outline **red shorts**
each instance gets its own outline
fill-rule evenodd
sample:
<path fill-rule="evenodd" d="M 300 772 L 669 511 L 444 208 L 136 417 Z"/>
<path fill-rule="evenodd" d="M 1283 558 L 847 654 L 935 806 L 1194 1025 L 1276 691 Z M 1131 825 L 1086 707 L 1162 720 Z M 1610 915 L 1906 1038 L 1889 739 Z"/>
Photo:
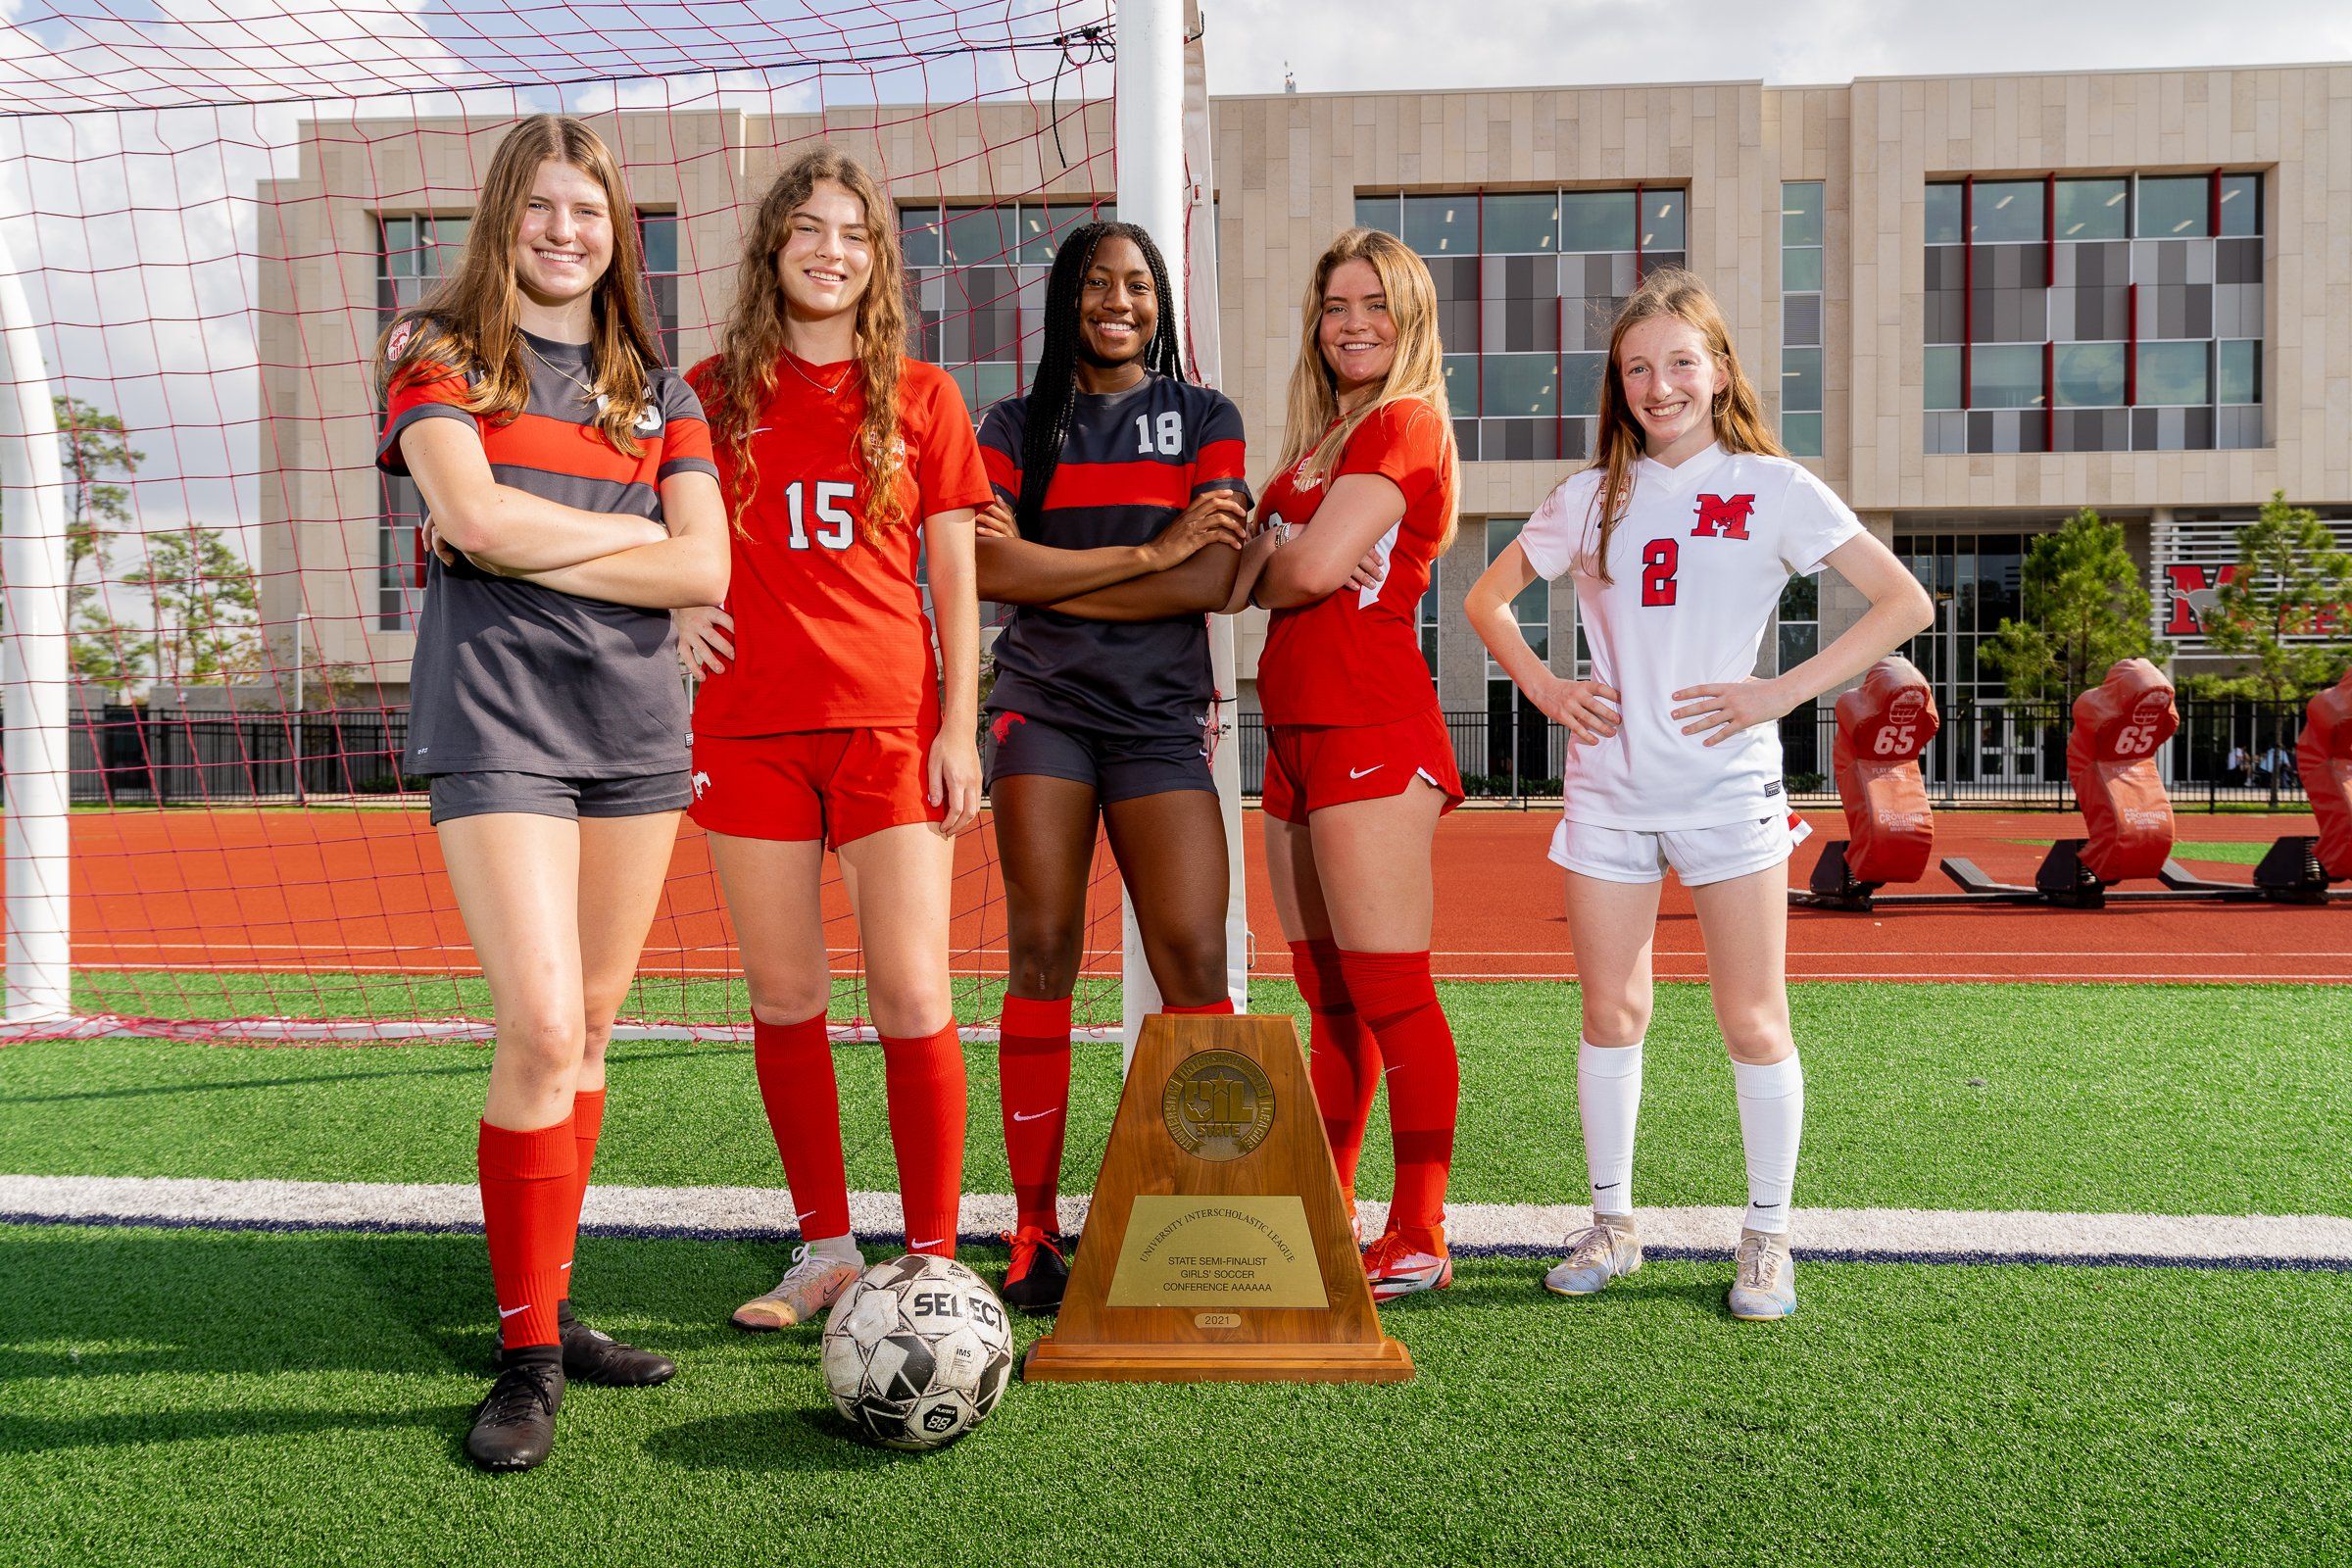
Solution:
<path fill-rule="evenodd" d="M 695 735 L 692 756 L 690 817 L 709 832 L 791 843 L 821 839 L 833 850 L 889 827 L 943 820 L 946 808 L 926 800 L 927 760 L 936 726 L 819 730 L 745 737 Z"/>
<path fill-rule="evenodd" d="M 1441 710 L 1434 707 L 1415 716 L 1381 724 L 1358 726 L 1269 725 L 1261 803 L 1264 812 L 1286 822 L 1302 825 L 1313 810 L 1359 801 L 1388 798 L 1401 793 L 1418 777 L 1445 793 L 1447 812 L 1463 801 L 1464 791 Z"/>

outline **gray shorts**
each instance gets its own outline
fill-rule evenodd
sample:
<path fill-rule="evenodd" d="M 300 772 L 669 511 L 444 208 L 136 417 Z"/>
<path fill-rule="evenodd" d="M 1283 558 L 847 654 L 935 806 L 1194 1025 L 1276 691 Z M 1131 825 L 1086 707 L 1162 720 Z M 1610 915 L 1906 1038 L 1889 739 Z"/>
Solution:
<path fill-rule="evenodd" d="M 1091 784 L 1102 804 L 1113 804 L 1159 793 L 1190 790 L 1215 793 L 1215 783 L 1200 731 L 1154 738 L 1112 737 L 1061 727 L 1006 710 L 994 712 L 991 728 L 997 743 L 987 782 L 991 788 L 1005 777 L 1039 775 Z"/>
<path fill-rule="evenodd" d="M 429 821 L 434 824 L 458 818 L 496 813 L 528 813 L 571 819 L 632 816 L 684 809 L 693 799 L 688 770 L 610 778 L 574 779 L 513 771 L 471 771 L 433 776 L 429 786 Z"/>

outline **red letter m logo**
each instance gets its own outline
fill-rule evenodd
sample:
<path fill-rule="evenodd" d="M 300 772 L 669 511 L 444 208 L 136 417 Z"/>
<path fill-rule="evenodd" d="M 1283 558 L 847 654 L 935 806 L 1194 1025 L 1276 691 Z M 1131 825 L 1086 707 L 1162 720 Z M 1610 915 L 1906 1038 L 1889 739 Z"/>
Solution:
<path fill-rule="evenodd" d="M 2219 586 L 2235 578 L 2237 568 L 2234 564 L 2215 567 L 2183 564 L 2169 564 L 2164 567 L 2168 592 L 2167 617 L 2163 635 L 2173 638 L 2198 637 L 2204 635 L 2203 615 L 2216 605 Z"/>
<path fill-rule="evenodd" d="M 1751 494 L 1741 494 L 1727 498 L 1702 493 L 1696 499 L 1696 524 L 1690 536 L 1694 538 L 1719 537 L 1737 540 L 1749 539 L 1746 524 L 1752 513 L 1755 497 Z"/>

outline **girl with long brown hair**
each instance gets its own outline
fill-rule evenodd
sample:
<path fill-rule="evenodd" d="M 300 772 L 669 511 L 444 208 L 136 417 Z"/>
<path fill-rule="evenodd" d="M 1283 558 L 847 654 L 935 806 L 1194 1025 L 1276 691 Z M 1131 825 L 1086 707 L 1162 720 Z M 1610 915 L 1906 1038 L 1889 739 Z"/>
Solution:
<path fill-rule="evenodd" d="M 1611 333 L 1594 462 L 1558 487 L 1472 588 L 1466 609 L 1494 660 L 1539 708 L 1570 730 L 1562 815 L 1549 855 L 1565 870 L 1566 913 L 1583 999 L 1578 1092 L 1594 1213 L 1544 1281 L 1557 1295 L 1591 1295 L 1642 1263 L 1631 1201 L 1632 1160 L 1661 880 L 1670 866 L 1691 892 L 1705 947 L 1717 1018 L 1731 1057 L 1750 1193 L 1728 1303 L 1735 1317 L 1777 1320 L 1796 1310 L 1788 1217 L 1803 1116 L 1803 1084 L 1786 997 L 1787 863 L 1800 824 L 1787 808 L 1776 721 L 1800 703 L 1851 680 L 1932 621 L 1932 605 L 1908 570 L 1817 477 L 1785 455 L 1770 431 L 1716 303 L 1694 274 L 1672 269 L 1650 275 L 1623 305 Z M 1751 677 L 1764 630 L 1792 573 L 1810 573 L 1831 565 L 1869 601 L 1869 612 L 1818 655 L 1767 680 Z M 1554 674 L 1520 636 L 1510 603 L 1537 576 L 1572 576 L 1593 667 L 1588 680 Z"/>
<path fill-rule="evenodd" d="M 908 1250 L 952 1255 L 956 1242 L 965 1122 L 964 1063 L 950 1002 L 948 930 L 955 837 L 977 821 L 979 790 L 974 511 L 991 497 L 964 401 L 945 371 L 906 358 L 905 275 L 893 207 L 867 172 L 838 150 L 820 146 L 788 163 L 760 200 L 746 235 L 736 293 L 716 353 L 689 373 L 710 410 L 733 543 L 733 581 L 724 609 L 680 614 L 683 657 L 706 677 L 694 710 L 694 817 L 707 831 L 751 991 L 757 1077 L 804 1238 L 779 1285 L 735 1312 L 739 1327 L 769 1331 L 808 1321 L 832 1302 L 862 1267 L 852 1226 L 828 1022 L 831 983 L 819 891 L 826 849 L 836 852 L 864 948 L 868 1014 L 881 1042 Z M 918 562 L 924 563 L 937 629 L 936 660 Z"/>
<path fill-rule="evenodd" d="M 585 1327 L 569 1309 L 578 1218 L 604 1113 L 607 1044 L 659 899 L 688 788 L 685 698 L 666 612 L 715 601 L 726 589 L 724 524 L 703 410 L 689 387 L 662 363 L 646 315 L 634 212 L 613 157 L 581 121 L 542 115 L 515 126 L 493 155 L 460 270 L 386 331 L 376 353 L 377 385 L 386 407 L 378 466 L 416 482 L 432 549 L 412 671 L 411 732 L 403 771 L 430 779 L 430 810 L 459 908 L 491 992 L 498 1034 L 476 1154 L 502 1345 L 500 1377 L 476 1413 L 466 1450 L 485 1469 L 525 1469 L 546 1457 L 567 1380 L 641 1386 L 668 1379 L 675 1365 Z"/>
<path fill-rule="evenodd" d="M 1438 819 L 1462 800 L 1462 786 L 1417 634 L 1418 604 L 1454 530 L 1457 462 L 1442 369 L 1434 285 L 1420 258 L 1391 235 L 1360 227 L 1342 233 L 1316 264 L 1303 301 L 1304 329 L 1291 380 L 1283 452 L 1258 511 L 1262 531 L 1242 564 L 1256 602 L 1274 611 L 1259 663 L 1258 689 L 1269 730 L 1263 807 L 1271 890 L 1311 1019 L 1310 1073 L 1349 1202 L 1371 1101 L 1386 1076 L 1396 1150 L 1396 1185 L 1386 1230 L 1365 1252 L 1365 1268 L 1380 1300 L 1451 1283 L 1443 1215 L 1459 1091 L 1454 1043 L 1431 983 L 1432 851 Z"/>

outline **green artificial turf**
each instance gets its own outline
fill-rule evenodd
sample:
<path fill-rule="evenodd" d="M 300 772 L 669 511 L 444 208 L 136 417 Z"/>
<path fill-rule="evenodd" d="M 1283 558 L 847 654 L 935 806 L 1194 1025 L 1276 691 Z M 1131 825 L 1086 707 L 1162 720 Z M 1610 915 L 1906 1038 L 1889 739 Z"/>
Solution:
<path fill-rule="evenodd" d="M 2272 847 L 2268 842 L 2182 841 L 2175 844 L 2173 854 L 2175 858 L 2245 865 L 2258 865 Z"/>
<path fill-rule="evenodd" d="M 1416 1357 L 1418 1379 L 1396 1387 L 1019 1386 L 965 1443 L 931 1457 L 893 1456 L 853 1442 L 827 1406 L 811 1332 L 746 1338 L 724 1325 L 729 1308 L 772 1280 L 772 1247 L 588 1240 L 577 1272 L 591 1319 L 680 1356 L 680 1377 L 658 1391 L 571 1390 L 552 1461 L 530 1476 L 487 1478 L 467 1468 L 459 1446 L 491 1346 L 486 1269 L 475 1238 L 1 1227 L 0 1245 L 0 1552 L 18 1568 L 77 1565 L 564 1563 L 1310 1564 L 1358 1562 L 2277 1564 L 2341 1562 L 2352 1549 L 2352 1290 L 2339 1274 L 1802 1264 L 1803 1311 L 1784 1325 L 1736 1324 L 1721 1311 L 1726 1265 L 1659 1262 L 1590 1301 L 1549 1298 L 1524 1260 L 1468 1262 L 1451 1292 L 1393 1306 L 1386 1322 Z"/>
<path fill-rule="evenodd" d="M 2343 1213 L 2352 1129 L 2352 988 L 2296 985 L 2177 986 L 1799 984 L 1790 988 L 1809 1099 L 1800 1201 L 1808 1205 L 2217 1213 Z M 172 1042 L 31 1043 L 0 1050 L 0 1172 L 469 1183 L 489 1050 L 477 1045 L 255 1050 Z M 1575 990 L 1568 984 L 1488 983 L 1440 987 L 1461 1050 L 1464 1095 L 1452 1191 L 1456 1200 L 1564 1202 L 1586 1198 L 1574 1096 Z M 744 1046 L 653 1042 L 616 1045 L 598 1181 L 633 1185 L 772 1185 L 780 1178 Z M 1646 1057 L 1637 1201 L 1646 1204 L 1737 1202 L 1744 1187 L 1732 1081 L 1701 986 L 1661 984 Z M 836 1050 L 854 1188 L 895 1188 L 876 1047 Z M 1099 1163 L 1119 1083 L 1116 1047 L 1078 1047 L 1066 1188 L 1083 1191 Z M 971 1113 L 965 1190 L 1006 1192 L 992 1047 L 968 1047 Z M 1389 1184 L 1385 1112 L 1377 1112 L 1359 1187 L 1382 1196 Z M 1259 981 L 1252 1005 L 1302 1015 L 1290 986 Z"/>

